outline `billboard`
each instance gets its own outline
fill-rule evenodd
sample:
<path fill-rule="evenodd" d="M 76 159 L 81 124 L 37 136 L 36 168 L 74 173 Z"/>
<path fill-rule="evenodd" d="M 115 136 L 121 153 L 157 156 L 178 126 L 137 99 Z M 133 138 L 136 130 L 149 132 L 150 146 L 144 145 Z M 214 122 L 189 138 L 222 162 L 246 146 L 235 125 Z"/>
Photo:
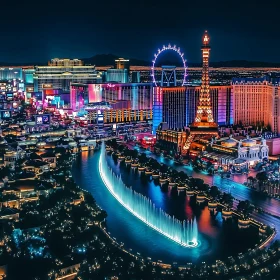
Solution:
<path fill-rule="evenodd" d="M 89 84 L 88 87 L 88 103 L 102 102 L 102 85 L 100 84 Z"/>
<path fill-rule="evenodd" d="M 27 87 L 26 88 L 26 92 L 30 92 L 28 93 L 34 92 L 34 87 L 29 87 L 31 86 Z"/>
<path fill-rule="evenodd" d="M 52 89 L 53 87 L 53 85 L 51 84 L 42 84 L 42 88 L 45 89 Z"/>
<path fill-rule="evenodd" d="M 13 93 L 6 93 L 6 98 L 8 101 L 13 100 L 13 95 L 14 97 Z"/>
<path fill-rule="evenodd" d="M 13 102 L 12 105 L 13 108 L 16 109 L 19 107 L 19 102 Z"/>
<path fill-rule="evenodd" d="M 25 87 L 24 88 L 24 83 L 19 83 L 18 86 L 18 90 L 22 92 L 23 92 Z"/>
<path fill-rule="evenodd" d="M 101 115 L 100 111 L 97 115 L 97 125 L 99 126 L 103 126 L 104 124 L 104 117 L 102 113 Z"/>
<path fill-rule="evenodd" d="M 0 115 L 1 119 L 9 119 L 11 116 L 11 111 L 7 110 L 2 110 L 1 112 L 0 110 Z"/>
<path fill-rule="evenodd" d="M 41 115 L 36 115 L 35 117 L 35 121 L 37 125 L 49 125 L 50 123 L 50 115 L 48 114 L 43 114 Z"/>

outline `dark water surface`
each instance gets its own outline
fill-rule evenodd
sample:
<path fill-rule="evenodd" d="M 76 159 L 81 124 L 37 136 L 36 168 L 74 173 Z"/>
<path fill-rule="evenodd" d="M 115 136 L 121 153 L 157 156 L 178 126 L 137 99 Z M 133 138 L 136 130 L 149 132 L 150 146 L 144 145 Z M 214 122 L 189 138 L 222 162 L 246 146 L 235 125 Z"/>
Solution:
<path fill-rule="evenodd" d="M 258 242 L 258 232 L 257 228 L 251 227 L 245 230 L 238 229 L 237 223 L 233 220 L 223 221 L 220 212 L 216 216 L 212 216 L 207 206 L 200 206 L 196 204 L 194 197 L 187 197 L 183 195 L 178 196 L 177 192 L 162 188 L 144 175 L 130 168 L 127 168 L 124 163 L 119 164 L 110 157 L 108 157 L 109 163 L 115 172 L 121 175 L 124 182 L 127 186 L 132 186 L 134 190 L 150 198 L 155 205 L 165 210 L 168 214 L 173 215 L 180 220 L 196 218 L 198 224 L 200 245 L 196 248 L 184 248 L 168 239 L 150 228 L 130 213 L 112 196 L 103 183 L 98 172 L 98 161 L 100 154 L 99 152 L 82 152 L 78 156 L 76 161 L 73 166 L 73 176 L 77 183 L 84 189 L 92 193 L 98 204 L 108 213 L 107 224 L 107 228 L 110 233 L 119 243 L 123 242 L 126 249 L 132 249 L 133 254 L 139 253 L 144 257 L 150 257 L 154 260 L 160 260 L 167 263 L 177 262 L 179 264 L 185 264 L 188 262 L 212 261 L 243 252 L 252 247 Z"/>

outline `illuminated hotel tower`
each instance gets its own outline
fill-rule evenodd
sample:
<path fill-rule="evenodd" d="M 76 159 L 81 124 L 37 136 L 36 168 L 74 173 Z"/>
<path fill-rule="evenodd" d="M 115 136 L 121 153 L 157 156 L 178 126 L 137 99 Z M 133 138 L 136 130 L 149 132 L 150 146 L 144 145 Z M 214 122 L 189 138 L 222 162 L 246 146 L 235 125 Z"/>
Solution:
<path fill-rule="evenodd" d="M 206 30 L 203 39 L 203 44 L 201 49 L 202 51 L 203 62 L 202 69 L 202 81 L 200 93 L 199 98 L 199 103 L 197 107 L 196 115 L 195 120 L 190 127 L 190 134 L 185 144 L 183 149 L 183 153 L 187 153 L 188 150 L 190 150 L 192 142 L 206 137 L 205 136 L 218 136 L 218 125 L 214 122 L 210 95 L 209 74 L 209 63 L 210 47 L 209 43 L 210 39 Z"/>

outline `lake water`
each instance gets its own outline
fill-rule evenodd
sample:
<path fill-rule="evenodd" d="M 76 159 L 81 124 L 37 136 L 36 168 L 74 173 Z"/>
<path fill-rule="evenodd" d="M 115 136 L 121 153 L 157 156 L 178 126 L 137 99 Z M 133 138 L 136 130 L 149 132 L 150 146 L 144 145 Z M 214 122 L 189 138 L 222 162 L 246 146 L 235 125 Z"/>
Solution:
<path fill-rule="evenodd" d="M 110 233 L 119 243 L 123 241 L 125 249 L 132 249 L 133 254 L 139 252 L 143 258 L 149 257 L 153 260 L 160 260 L 166 263 L 171 263 L 176 262 L 181 265 L 191 262 L 213 261 L 216 259 L 220 259 L 243 252 L 257 243 L 259 238 L 257 228 L 251 227 L 248 229 L 239 229 L 234 219 L 224 222 L 220 213 L 214 216 L 210 212 L 207 206 L 200 206 L 196 204 L 194 197 L 189 197 L 182 195 L 178 195 L 176 191 L 166 190 L 161 188 L 145 175 L 125 166 L 125 164 L 116 162 L 109 155 L 107 158 L 110 165 L 117 174 L 121 174 L 124 183 L 128 186 L 132 186 L 134 190 L 150 198 L 155 205 L 165 210 L 168 214 L 173 215 L 180 220 L 196 218 L 198 223 L 199 235 L 199 246 L 196 248 L 185 248 L 173 242 L 147 226 L 129 212 L 112 196 L 103 183 L 98 172 L 98 161 L 100 154 L 99 152 L 83 152 L 78 155 L 76 162 L 73 165 L 73 176 L 79 186 L 88 191 L 93 195 L 99 205 L 108 212 L 107 225 L 107 229 Z"/>

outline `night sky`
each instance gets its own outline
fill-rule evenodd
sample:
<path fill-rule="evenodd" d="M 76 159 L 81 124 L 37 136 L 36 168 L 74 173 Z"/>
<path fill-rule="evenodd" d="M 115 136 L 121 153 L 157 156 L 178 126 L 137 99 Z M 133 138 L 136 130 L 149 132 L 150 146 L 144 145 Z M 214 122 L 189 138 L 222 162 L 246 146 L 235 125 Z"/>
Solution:
<path fill-rule="evenodd" d="M 186 59 L 191 62 L 200 62 L 200 47 L 202 34 L 206 28 L 211 36 L 211 44 L 212 48 L 211 61 L 237 60 L 241 59 L 259 61 L 280 62 L 279 10 L 280 2 L 272 5 L 270 1 L 246 0 L 241 1 L 221 0 L 198 1 L 178 0 L 163 1 L 131 0 L 118 1 L 104 0 L 76 0 L 14 1 L 2 0 L 1 5 L 1 31 L 0 62 L 44 62 L 54 57 L 86 58 L 97 54 L 110 53 L 126 57 L 151 60 L 155 51 L 164 44 L 172 43 L 181 47 L 185 54 Z"/>

